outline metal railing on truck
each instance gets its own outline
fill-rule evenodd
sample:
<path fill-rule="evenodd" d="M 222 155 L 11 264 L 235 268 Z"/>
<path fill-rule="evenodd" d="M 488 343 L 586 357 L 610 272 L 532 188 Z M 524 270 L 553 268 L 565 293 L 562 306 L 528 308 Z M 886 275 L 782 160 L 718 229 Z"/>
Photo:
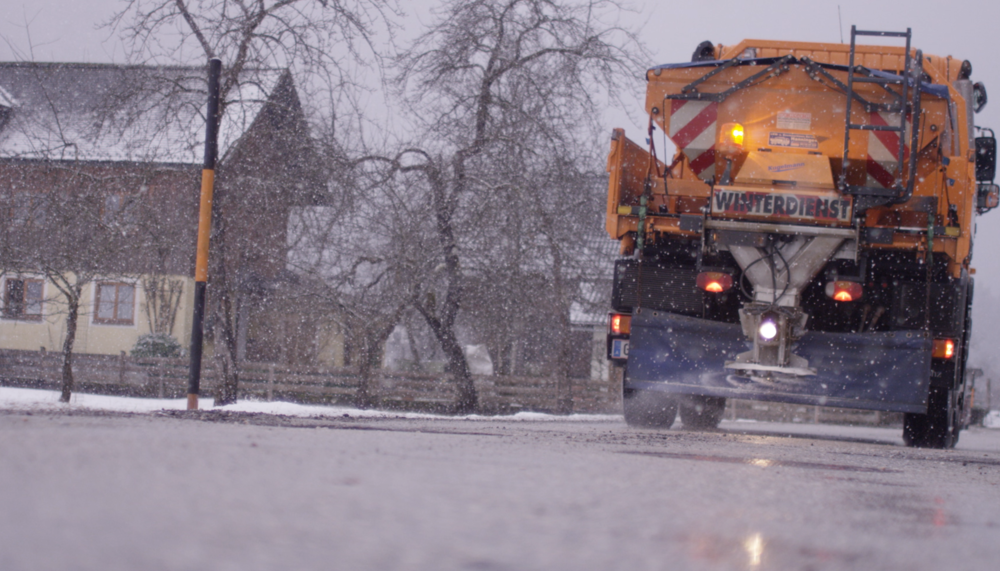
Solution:
<path fill-rule="evenodd" d="M 839 184 L 841 192 L 858 196 L 861 208 L 890 202 L 903 203 L 912 196 L 915 179 L 921 97 L 921 83 L 923 63 L 922 51 L 917 50 L 914 58 L 911 52 L 911 28 L 903 32 L 869 31 L 858 30 L 852 24 L 846 91 L 847 97 L 843 159 Z M 851 185 L 847 183 L 848 160 L 851 131 L 880 131 L 898 134 L 899 140 L 894 183 L 890 188 Z M 879 72 L 855 65 L 857 36 L 906 38 L 903 76 Z M 855 99 L 864 104 L 868 113 L 878 110 L 899 114 L 899 125 L 856 124 L 852 122 L 852 105 Z M 862 98 L 854 89 L 855 83 L 877 84 L 890 94 L 892 102 L 887 104 L 870 102 Z M 907 161 L 904 139 L 908 114 L 912 120 L 910 131 L 910 153 Z M 899 91 L 894 90 L 891 86 L 898 86 Z"/>

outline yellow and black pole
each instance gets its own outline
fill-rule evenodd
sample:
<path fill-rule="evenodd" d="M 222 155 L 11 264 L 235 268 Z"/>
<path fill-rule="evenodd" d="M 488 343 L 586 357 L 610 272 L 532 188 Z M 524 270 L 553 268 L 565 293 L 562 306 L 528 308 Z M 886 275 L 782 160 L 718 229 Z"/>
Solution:
<path fill-rule="evenodd" d="M 213 58 L 209 61 L 208 96 L 204 161 L 202 176 L 197 239 L 197 250 L 195 272 L 195 291 L 190 349 L 190 362 L 187 397 L 187 410 L 197 410 L 200 389 L 201 367 L 203 344 L 203 326 L 205 307 L 209 252 L 209 240 L 211 229 L 212 206 L 214 183 L 214 172 L 217 155 L 217 145 L 219 98 L 219 83 L 221 71 L 221 59 Z"/>

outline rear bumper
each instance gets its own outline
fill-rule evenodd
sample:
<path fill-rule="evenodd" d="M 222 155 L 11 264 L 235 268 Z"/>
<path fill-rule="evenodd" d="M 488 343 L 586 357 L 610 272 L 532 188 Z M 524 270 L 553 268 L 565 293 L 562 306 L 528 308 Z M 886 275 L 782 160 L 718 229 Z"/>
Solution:
<path fill-rule="evenodd" d="M 899 331 L 887 333 L 839 333 L 809 332 L 793 346 L 794 352 L 810 361 L 808 365 L 818 371 L 815 376 L 763 381 L 742 376 L 724 368 L 724 364 L 750 347 L 739 326 L 644 309 L 636 311 L 633 316 L 628 359 L 625 375 L 625 388 L 722 397 L 897 412 L 926 413 L 930 378 L 931 342 L 922 331 Z"/>

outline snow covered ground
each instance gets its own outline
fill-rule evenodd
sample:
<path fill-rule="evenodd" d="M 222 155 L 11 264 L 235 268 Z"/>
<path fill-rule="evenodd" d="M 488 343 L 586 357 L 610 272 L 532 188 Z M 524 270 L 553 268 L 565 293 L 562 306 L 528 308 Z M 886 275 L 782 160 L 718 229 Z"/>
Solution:
<path fill-rule="evenodd" d="M 167 410 L 185 410 L 187 399 L 151 399 L 74 393 L 68 405 L 59 402 L 59 392 L 55 391 L 0 387 L 0 409 L 14 410 L 37 409 L 65 410 L 75 408 L 89 410 L 135 413 L 146 413 Z M 200 398 L 199 409 L 268 414 L 302 417 L 344 417 L 432 419 L 437 418 L 485 419 L 492 418 L 475 415 L 461 417 L 443 416 L 419 413 L 369 410 L 338 406 L 305 405 L 286 402 L 274 402 L 243 400 L 233 405 L 213 408 L 213 398 Z M 503 418 L 507 420 L 536 421 L 595 421 L 618 419 L 617 415 L 574 414 L 567 417 L 533 412 L 522 412 Z"/>
<path fill-rule="evenodd" d="M 147 413 L 168 410 L 185 410 L 187 399 L 154 399 L 85 394 L 75 393 L 68 405 L 58 402 L 59 393 L 55 391 L 0 387 L 0 409 L 14 410 L 37 409 L 48 409 L 55 410 L 78 409 L 133 413 Z M 430 419 L 441 418 L 475 420 L 496 418 L 477 415 L 458 417 L 409 412 L 369 410 L 339 406 L 306 405 L 277 401 L 273 402 L 246 400 L 224 407 L 213 407 L 213 398 L 201 398 L 198 407 L 203 410 L 272 414 L 299 417 L 333 417 Z M 514 415 L 503 417 L 504 420 L 527 421 L 582 421 L 586 422 L 620 420 L 620 415 L 575 414 L 568 416 L 531 412 L 521 412 Z M 741 427 L 751 429 L 757 424 L 770 426 L 775 423 L 757 423 L 753 420 L 723 421 L 722 428 L 736 431 Z M 1000 411 L 991 411 L 984 420 L 984 427 L 1000 429 Z M 790 432 L 807 434 L 815 431 L 815 425 L 783 425 Z M 867 427 L 850 426 L 841 436 L 849 436 Z M 873 431 L 882 432 L 888 429 L 871 427 Z"/>

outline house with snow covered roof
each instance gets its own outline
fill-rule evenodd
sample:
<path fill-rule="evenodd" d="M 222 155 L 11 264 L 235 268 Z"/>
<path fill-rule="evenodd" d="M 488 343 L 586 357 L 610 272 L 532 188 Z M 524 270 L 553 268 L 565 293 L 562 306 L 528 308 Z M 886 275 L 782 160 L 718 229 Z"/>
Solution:
<path fill-rule="evenodd" d="M 206 74 L 204 67 L 165 67 L 89 64 L 14 62 L 0 64 L 0 294 L 0 349 L 59 350 L 66 335 L 66 298 L 52 278 L 52 269 L 68 276 L 92 276 L 83 287 L 74 352 L 113 354 L 131 350 L 140 336 L 150 332 L 170 334 L 185 349 L 189 342 L 198 203 L 205 126 Z M 301 327 L 273 327 L 288 317 L 276 301 L 289 283 L 284 269 L 288 210 L 313 202 L 322 187 L 316 171 L 305 118 L 292 78 L 288 70 L 251 70 L 224 96 L 216 180 L 216 201 L 211 272 L 224 272 L 237 289 L 238 343 L 245 357 L 271 361 L 297 343 L 300 351 L 316 353 L 315 344 Z"/>

